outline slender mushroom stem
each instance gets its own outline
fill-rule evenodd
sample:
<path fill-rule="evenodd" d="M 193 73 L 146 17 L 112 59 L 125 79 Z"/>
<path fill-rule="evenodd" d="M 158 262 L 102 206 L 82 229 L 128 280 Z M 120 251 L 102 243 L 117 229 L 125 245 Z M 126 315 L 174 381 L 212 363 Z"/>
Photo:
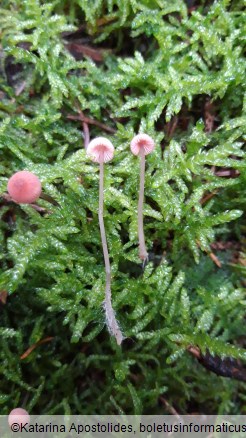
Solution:
<path fill-rule="evenodd" d="M 148 259 L 148 254 L 146 248 L 144 232 L 143 225 L 143 212 L 144 196 L 145 174 L 145 157 L 144 148 L 140 148 L 139 154 L 140 158 L 140 183 L 139 190 L 138 211 L 138 227 L 139 249 L 139 255 L 140 259 L 144 262 Z"/>
<path fill-rule="evenodd" d="M 155 146 L 154 141 L 148 134 L 141 133 L 135 136 L 134 136 L 132 140 L 130 145 L 131 151 L 134 155 L 139 155 L 140 159 L 140 185 L 139 189 L 138 212 L 138 227 L 139 249 L 139 257 L 143 262 L 143 267 L 148 258 L 148 254 L 146 248 L 144 232 L 143 225 L 143 213 L 144 195 L 145 173 L 145 156 L 152 152 Z"/>
<path fill-rule="evenodd" d="M 104 258 L 106 277 L 105 298 L 104 303 L 104 307 L 106 316 L 106 320 L 109 332 L 115 337 L 118 345 L 120 345 L 123 339 L 123 336 L 115 317 L 115 313 L 112 306 L 111 297 L 111 270 L 107 243 L 103 216 L 104 204 L 104 163 L 103 156 L 104 152 L 100 152 L 100 166 L 99 189 L 99 212 L 98 210 L 99 224 Z"/>

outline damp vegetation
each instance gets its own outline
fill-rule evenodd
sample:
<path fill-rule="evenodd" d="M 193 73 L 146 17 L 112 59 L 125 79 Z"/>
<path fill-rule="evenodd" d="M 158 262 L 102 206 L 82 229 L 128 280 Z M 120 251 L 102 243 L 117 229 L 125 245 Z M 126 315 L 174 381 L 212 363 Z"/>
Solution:
<path fill-rule="evenodd" d="M 245 330 L 245 224 L 244 219 L 246 170 L 243 148 L 246 130 L 245 69 L 245 13 L 243 0 L 194 1 L 172 0 L 114 0 L 82 1 L 2 0 L 0 7 L 0 202 L 1 227 L 0 320 L 0 414 L 7 414 L 19 405 L 31 414 L 142 414 L 195 413 L 222 414 L 245 414 L 246 347 Z M 94 137 L 106 137 L 115 147 L 114 159 L 104 167 L 103 219 L 107 237 L 111 279 L 110 303 L 124 337 L 120 346 L 108 332 L 103 304 L 105 299 L 105 270 L 98 216 L 99 168 L 87 157 L 86 148 Z M 139 259 L 138 238 L 139 160 L 130 153 L 131 140 L 139 133 L 146 133 L 154 140 L 155 148 L 146 160 L 142 217 L 148 260 L 144 263 Z M 30 204 L 15 202 L 8 192 L 8 179 L 18 171 L 32 172 L 42 184 L 42 194 Z"/>

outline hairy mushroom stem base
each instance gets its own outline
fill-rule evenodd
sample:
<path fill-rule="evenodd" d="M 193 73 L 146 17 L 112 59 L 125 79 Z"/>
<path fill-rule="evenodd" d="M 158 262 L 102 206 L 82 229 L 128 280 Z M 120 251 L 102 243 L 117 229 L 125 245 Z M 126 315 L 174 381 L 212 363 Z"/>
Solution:
<path fill-rule="evenodd" d="M 117 344 L 120 345 L 123 340 L 123 335 L 117 322 L 114 311 L 112 306 L 111 297 L 111 270 L 107 243 L 104 222 L 103 216 L 104 204 L 104 172 L 103 153 L 101 153 L 100 162 L 100 167 L 99 190 L 99 210 L 98 214 L 100 231 L 105 265 L 106 279 L 105 295 L 104 306 L 107 326 L 109 331 L 116 339 Z"/>
<path fill-rule="evenodd" d="M 139 256 L 142 261 L 143 259 L 143 263 L 148 260 L 148 254 L 146 248 L 144 232 L 143 225 L 143 212 L 144 196 L 145 174 L 145 155 L 144 148 L 140 148 L 139 154 L 140 158 L 140 183 L 139 190 L 138 211 L 138 227 L 139 249 Z"/>

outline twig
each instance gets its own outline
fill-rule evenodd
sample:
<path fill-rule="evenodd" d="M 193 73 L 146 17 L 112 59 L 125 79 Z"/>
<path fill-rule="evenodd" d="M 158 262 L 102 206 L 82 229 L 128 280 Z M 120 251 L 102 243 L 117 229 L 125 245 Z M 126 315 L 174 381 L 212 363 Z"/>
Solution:
<path fill-rule="evenodd" d="M 86 151 L 88 146 L 88 145 L 90 141 L 90 133 L 87 121 L 83 120 L 85 119 L 83 111 L 80 108 L 79 103 L 77 103 L 76 106 L 77 111 L 79 114 L 79 119 L 82 123 L 83 132 L 84 136 L 84 145 Z"/>
<path fill-rule="evenodd" d="M 55 338 L 53 337 L 47 337 L 37 342 L 28 348 L 20 357 L 21 361 L 22 360 L 29 356 L 33 350 L 37 348 L 38 346 L 43 344 L 49 342 Z"/>
<path fill-rule="evenodd" d="M 187 351 L 189 351 L 192 355 L 198 359 L 202 358 L 201 357 L 201 353 L 199 348 L 192 345 L 190 345 L 187 347 Z"/>
<path fill-rule="evenodd" d="M 85 150 L 86 150 L 90 141 L 90 133 L 88 125 L 88 123 L 85 119 L 83 112 L 78 107 L 79 116 L 80 114 L 80 119 L 82 122 L 83 131 L 84 135 L 84 144 Z"/>
<path fill-rule="evenodd" d="M 205 250 L 206 252 L 214 263 L 220 268 L 222 267 L 220 266 L 222 266 L 220 261 L 217 257 L 213 252 L 209 252 L 208 250 Z M 196 242 L 199 247 L 200 249 L 201 247 L 200 242 L 197 240 Z"/>
<path fill-rule="evenodd" d="M 200 203 L 202 205 L 215 196 L 218 192 L 218 190 L 217 190 L 213 191 L 214 192 L 208 194 L 201 198 Z"/>
<path fill-rule="evenodd" d="M 46 201 L 54 205 L 55 206 L 59 206 L 59 203 L 49 195 L 43 192 L 41 192 L 40 198 L 41 198 Z"/>
<path fill-rule="evenodd" d="M 170 122 L 168 122 L 167 134 L 169 139 L 172 137 L 177 127 L 178 123 L 178 117 L 176 116 L 174 116 Z"/>
<path fill-rule="evenodd" d="M 65 44 L 65 46 L 73 55 L 76 59 L 76 55 L 81 54 L 84 56 L 90 57 L 92 59 L 99 62 L 103 60 L 103 54 L 101 49 L 96 49 L 89 46 L 72 42 L 70 43 Z"/>
<path fill-rule="evenodd" d="M 220 266 L 222 266 L 220 261 L 217 257 L 213 252 L 211 252 L 207 254 L 209 255 L 209 256 L 214 263 L 220 268 L 222 267 Z"/>
<path fill-rule="evenodd" d="M 183 421 L 178 413 L 175 408 L 171 405 L 169 403 L 163 396 L 160 396 L 159 399 L 165 406 L 170 414 L 176 416 L 181 422 L 181 420 Z"/>
<path fill-rule="evenodd" d="M 0 290 L 0 301 L 2 304 L 6 304 L 7 300 L 8 292 L 6 290 L 2 290 L 1 292 Z"/>
<path fill-rule="evenodd" d="M 214 122 L 215 118 L 214 113 L 214 107 L 211 101 L 209 99 L 205 104 L 204 110 L 205 120 L 205 130 L 207 133 L 211 133 L 213 131 L 214 127 Z"/>
<path fill-rule="evenodd" d="M 97 19 L 96 24 L 98 26 L 104 26 L 104 25 L 116 20 L 117 19 L 117 15 L 109 17 L 104 17 Z"/>
<path fill-rule="evenodd" d="M 80 120 L 86 122 L 87 124 L 91 124 L 97 126 L 103 130 L 112 134 L 116 132 L 116 130 L 115 129 L 104 124 L 92 118 L 87 117 L 81 114 L 81 115 L 78 116 L 74 115 L 67 115 L 67 118 L 73 120 Z"/>
<path fill-rule="evenodd" d="M 228 169 L 223 170 L 219 170 L 215 171 L 215 175 L 221 177 L 229 177 L 234 178 L 240 175 L 240 172 L 236 169 Z"/>
<path fill-rule="evenodd" d="M 35 210 L 41 213 L 46 213 L 51 214 L 52 212 L 51 210 L 47 210 L 47 209 L 40 206 L 36 204 L 27 204 L 29 205 Z M 15 202 L 7 193 L 3 193 L 0 195 L 5 201 L 10 202 Z M 40 197 L 47 200 L 44 196 L 44 194 L 42 195 L 41 193 Z M 46 196 L 48 196 L 47 194 Z M 59 205 L 58 203 L 57 205 Z"/>

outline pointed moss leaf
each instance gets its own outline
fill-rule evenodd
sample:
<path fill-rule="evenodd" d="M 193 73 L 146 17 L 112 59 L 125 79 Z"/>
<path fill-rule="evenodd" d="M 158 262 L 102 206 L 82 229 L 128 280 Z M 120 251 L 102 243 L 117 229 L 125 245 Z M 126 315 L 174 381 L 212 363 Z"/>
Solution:
<path fill-rule="evenodd" d="M 196 329 L 199 331 L 206 332 L 208 332 L 211 327 L 213 323 L 214 315 L 212 311 L 207 311 L 209 310 L 205 311 L 197 323 Z"/>
<path fill-rule="evenodd" d="M 134 413 L 135 415 L 139 415 L 142 413 L 142 409 L 143 409 L 141 400 L 138 395 L 136 390 L 132 384 L 130 382 L 127 386 L 131 395 L 134 407 Z"/>
<path fill-rule="evenodd" d="M 180 95 L 176 95 L 174 94 L 169 101 L 168 106 L 167 104 L 166 119 L 167 121 L 171 121 L 170 120 L 173 115 L 173 114 L 177 114 L 180 110 L 182 105 L 182 98 Z"/>

